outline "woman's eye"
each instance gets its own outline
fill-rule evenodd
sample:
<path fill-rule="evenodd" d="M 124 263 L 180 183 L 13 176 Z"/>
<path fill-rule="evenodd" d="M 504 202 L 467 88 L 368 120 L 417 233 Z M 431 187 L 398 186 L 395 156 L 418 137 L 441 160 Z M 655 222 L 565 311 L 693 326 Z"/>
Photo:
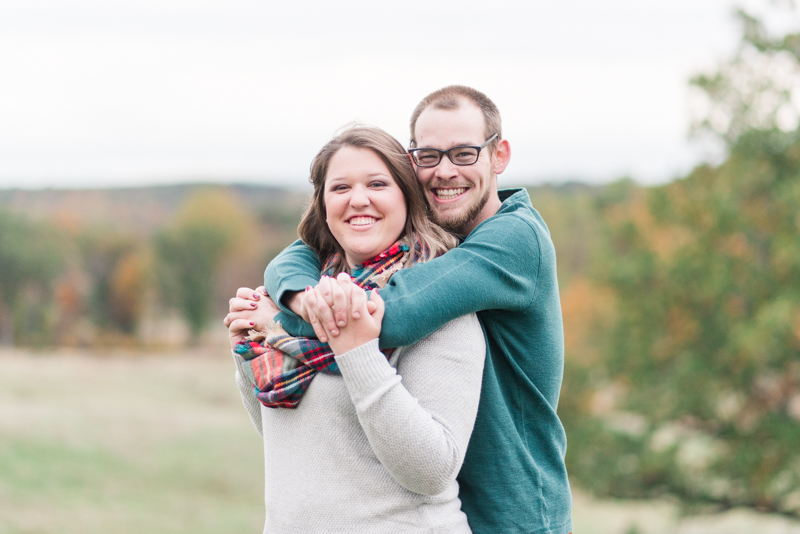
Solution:
<path fill-rule="evenodd" d="M 339 192 L 344 191 L 348 188 L 347 187 L 346 185 L 335 185 L 329 190 L 333 192 Z"/>
<path fill-rule="evenodd" d="M 371 187 L 375 188 L 386 187 L 387 185 L 387 183 L 383 181 L 375 181 L 370 184 Z"/>

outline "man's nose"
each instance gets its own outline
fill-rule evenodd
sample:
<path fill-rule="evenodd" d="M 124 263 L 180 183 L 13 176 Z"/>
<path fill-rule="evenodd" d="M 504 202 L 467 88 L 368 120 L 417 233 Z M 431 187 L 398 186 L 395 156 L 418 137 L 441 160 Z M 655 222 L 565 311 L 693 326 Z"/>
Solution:
<path fill-rule="evenodd" d="M 454 178 L 458 176 L 458 166 L 452 163 L 448 157 L 443 156 L 440 162 L 434 169 L 435 176 L 440 179 L 450 179 Z"/>

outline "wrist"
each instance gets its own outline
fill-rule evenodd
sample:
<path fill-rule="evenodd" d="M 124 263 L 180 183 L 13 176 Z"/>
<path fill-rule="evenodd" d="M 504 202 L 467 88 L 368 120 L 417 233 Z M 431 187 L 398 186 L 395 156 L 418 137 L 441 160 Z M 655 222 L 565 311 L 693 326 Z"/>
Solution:
<path fill-rule="evenodd" d="M 284 305 L 295 314 L 302 317 L 303 315 L 303 291 L 285 291 L 282 300 Z"/>

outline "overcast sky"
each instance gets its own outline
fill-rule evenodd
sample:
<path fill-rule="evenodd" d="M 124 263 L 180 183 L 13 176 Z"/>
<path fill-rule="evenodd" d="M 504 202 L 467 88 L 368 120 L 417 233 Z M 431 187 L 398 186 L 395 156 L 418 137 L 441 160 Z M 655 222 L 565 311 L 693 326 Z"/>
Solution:
<path fill-rule="evenodd" d="M 352 0 L 273 2 L 269 0 L 4 0 L 0 5 L 0 187 L 108 187 L 192 181 L 257 182 L 303 187 L 313 154 L 340 128 L 354 119 L 383 127 L 407 145 L 409 112 L 424 95 L 446 84 L 466 84 L 484 91 L 499 105 L 513 158 L 500 183 L 515 184 L 578 179 L 599 184 L 628 174 L 643 183 L 661 183 L 688 171 L 704 155 L 686 143 L 689 122 L 687 82 L 691 75 L 712 67 L 734 50 L 739 36 L 730 0 L 490 0 L 377 2 Z M 758 11 L 765 1 L 741 2 Z"/>

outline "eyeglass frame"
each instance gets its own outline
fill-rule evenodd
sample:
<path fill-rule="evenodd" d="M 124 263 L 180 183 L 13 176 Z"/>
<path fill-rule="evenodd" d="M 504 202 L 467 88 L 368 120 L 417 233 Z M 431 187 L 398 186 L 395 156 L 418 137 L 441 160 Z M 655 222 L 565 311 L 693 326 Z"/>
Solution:
<path fill-rule="evenodd" d="M 495 133 L 480 146 L 462 145 L 454 146 L 447 150 L 442 150 L 430 147 L 409 148 L 407 151 L 413 161 L 419 168 L 434 168 L 440 164 L 445 154 L 448 158 L 455 166 L 470 166 L 475 164 L 478 160 L 482 149 L 499 137 L 497 133 Z M 471 163 L 458 163 L 453 160 L 450 153 L 455 149 L 472 148 L 477 150 L 475 161 Z M 439 160 L 433 165 L 420 165 L 415 156 L 414 153 L 421 150 L 431 150 L 439 153 Z"/>

